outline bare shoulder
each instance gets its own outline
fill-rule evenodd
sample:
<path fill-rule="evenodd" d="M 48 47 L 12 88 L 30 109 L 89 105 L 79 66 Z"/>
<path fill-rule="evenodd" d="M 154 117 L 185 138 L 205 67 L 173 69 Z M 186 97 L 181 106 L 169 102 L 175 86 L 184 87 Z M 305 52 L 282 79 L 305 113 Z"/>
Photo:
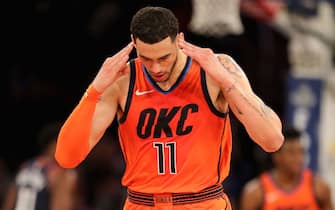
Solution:
<path fill-rule="evenodd" d="M 330 188 L 328 184 L 320 175 L 316 174 L 314 174 L 314 183 L 315 193 L 316 193 L 318 197 L 323 197 L 330 193 Z"/>

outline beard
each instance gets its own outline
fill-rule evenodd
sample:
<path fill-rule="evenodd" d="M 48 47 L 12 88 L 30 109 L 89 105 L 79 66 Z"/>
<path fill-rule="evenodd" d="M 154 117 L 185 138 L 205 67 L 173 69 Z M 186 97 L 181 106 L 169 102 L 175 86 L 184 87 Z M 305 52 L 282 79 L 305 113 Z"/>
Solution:
<path fill-rule="evenodd" d="M 166 82 L 170 79 L 173 72 L 175 68 L 176 64 L 178 60 L 178 55 L 176 55 L 176 57 L 169 71 L 167 78 L 162 81 L 156 81 L 159 82 Z"/>

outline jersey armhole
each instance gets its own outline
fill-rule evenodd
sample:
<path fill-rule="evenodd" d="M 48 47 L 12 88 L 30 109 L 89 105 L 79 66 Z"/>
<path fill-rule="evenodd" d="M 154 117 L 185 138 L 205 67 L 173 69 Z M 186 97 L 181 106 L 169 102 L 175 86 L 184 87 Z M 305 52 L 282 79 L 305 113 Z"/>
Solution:
<path fill-rule="evenodd" d="M 136 73 L 135 60 L 133 59 L 129 61 L 130 69 L 130 78 L 129 85 L 126 102 L 125 105 L 125 109 L 122 115 L 118 120 L 118 122 L 119 124 L 125 122 L 127 115 L 129 111 L 130 106 L 132 98 L 132 95 L 135 83 Z"/>
<path fill-rule="evenodd" d="M 229 110 L 229 108 L 227 112 L 222 112 L 217 109 L 214 105 L 211 99 L 208 91 L 206 79 L 206 75 L 205 71 L 201 68 L 200 71 L 201 83 L 202 91 L 204 95 L 206 101 L 211 111 L 216 115 L 224 118 L 228 114 Z"/>

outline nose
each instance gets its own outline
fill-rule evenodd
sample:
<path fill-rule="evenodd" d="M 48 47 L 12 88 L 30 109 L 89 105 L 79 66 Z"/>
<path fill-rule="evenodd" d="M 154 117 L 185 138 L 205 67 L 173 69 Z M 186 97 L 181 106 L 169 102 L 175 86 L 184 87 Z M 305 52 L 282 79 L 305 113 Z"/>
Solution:
<path fill-rule="evenodd" d="M 158 62 L 154 62 L 151 66 L 150 72 L 151 71 L 153 73 L 157 73 L 161 72 L 161 66 Z"/>

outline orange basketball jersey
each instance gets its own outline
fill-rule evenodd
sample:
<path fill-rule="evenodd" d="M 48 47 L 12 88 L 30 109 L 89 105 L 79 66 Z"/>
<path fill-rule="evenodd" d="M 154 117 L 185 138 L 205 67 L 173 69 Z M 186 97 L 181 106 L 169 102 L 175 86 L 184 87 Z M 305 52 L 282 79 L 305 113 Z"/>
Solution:
<path fill-rule="evenodd" d="M 295 188 L 288 192 L 283 190 L 279 188 L 273 180 L 269 173 L 265 173 L 261 175 L 260 179 L 263 189 L 263 193 L 264 197 L 263 202 L 263 210 L 279 210 L 283 209 L 284 210 L 288 209 L 293 210 L 316 210 L 320 209 L 318 206 L 317 201 L 314 194 L 313 187 L 313 176 L 311 171 L 306 169 L 301 175 L 300 181 Z"/>
<path fill-rule="evenodd" d="M 228 113 L 222 113 L 215 109 L 210 99 L 206 85 L 205 72 L 200 68 L 199 64 L 188 57 L 187 63 L 175 84 L 167 91 L 162 90 L 149 76 L 143 64 L 137 59 L 130 61 L 131 75 L 128 95 L 124 113 L 119 119 L 119 139 L 126 163 L 126 168 L 122 180 L 122 184 L 132 190 L 145 193 L 178 192 L 195 192 L 215 184 L 222 182 L 229 172 L 231 149 L 231 131 Z"/>

